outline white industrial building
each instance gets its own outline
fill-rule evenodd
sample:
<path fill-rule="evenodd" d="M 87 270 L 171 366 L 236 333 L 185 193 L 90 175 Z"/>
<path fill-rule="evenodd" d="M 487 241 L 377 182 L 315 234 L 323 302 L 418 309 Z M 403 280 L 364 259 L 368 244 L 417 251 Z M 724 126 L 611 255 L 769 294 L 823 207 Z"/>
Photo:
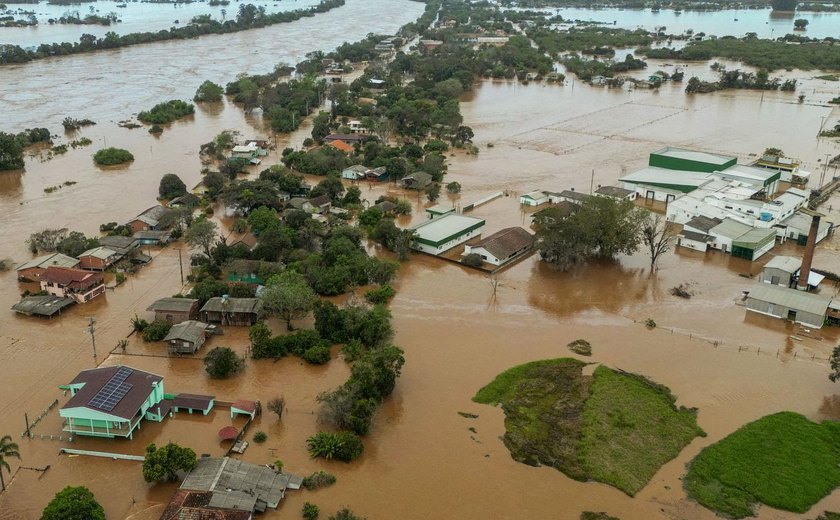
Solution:
<path fill-rule="evenodd" d="M 430 219 L 409 228 L 414 234 L 413 248 L 432 255 L 439 255 L 474 237 L 480 236 L 482 227 L 486 224 L 483 219 L 453 213 L 449 213 L 442 216 Z"/>

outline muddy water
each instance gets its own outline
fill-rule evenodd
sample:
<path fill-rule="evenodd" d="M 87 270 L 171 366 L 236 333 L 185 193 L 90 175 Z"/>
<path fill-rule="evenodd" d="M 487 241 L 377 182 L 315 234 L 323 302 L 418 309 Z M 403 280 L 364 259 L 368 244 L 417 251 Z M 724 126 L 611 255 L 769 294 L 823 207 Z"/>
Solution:
<path fill-rule="evenodd" d="M 240 73 L 266 73 L 282 62 L 294 65 L 314 50 L 330 51 L 342 43 L 360 40 L 370 33 L 386 34 L 417 18 L 422 11 L 424 4 L 403 0 L 348 0 L 345 5 L 322 14 L 293 22 L 226 35 L 210 35 L 187 41 L 163 42 L 83 55 L 37 61 L 28 64 L 2 67 L 0 71 L 0 105 L 3 109 L 2 127 L 6 131 L 44 125 L 56 132 L 65 116 L 86 117 L 98 122 L 127 118 L 163 100 L 174 98 L 191 99 L 199 85 L 207 79 L 223 85 Z"/>
<path fill-rule="evenodd" d="M 397 343 L 405 349 L 407 362 L 396 391 L 380 412 L 362 459 L 349 465 L 311 460 L 305 452 L 305 439 L 318 429 L 316 395 L 343 382 L 349 370 L 339 358 L 323 367 L 309 367 L 296 360 L 247 362 L 244 373 L 225 381 L 209 381 L 199 360 L 160 358 L 161 348 L 130 337 L 127 351 L 106 355 L 129 331 L 129 319 L 157 298 L 180 290 L 177 248 L 153 250 L 154 262 L 103 299 L 70 310 L 58 320 L 42 321 L 0 312 L 0 348 L 3 396 L 0 400 L 0 431 L 19 437 L 25 411 L 34 416 L 54 399 L 68 400 L 57 387 L 88 366 L 123 363 L 163 375 L 168 392 L 210 392 L 221 399 L 285 397 L 290 410 L 281 422 L 266 414 L 251 428 L 269 433 L 268 442 L 250 447 L 243 458 L 256 464 L 282 459 L 289 471 L 304 475 L 321 468 L 338 475 L 338 485 L 316 493 L 294 492 L 270 518 L 296 517 L 304 500 L 316 503 L 326 512 L 346 505 L 369 518 L 577 518 L 581 510 L 604 510 L 628 519 L 673 518 L 711 519 L 714 515 L 687 500 L 679 482 L 686 463 L 702 448 L 761 415 L 792 409 L 813 419 L 840 418 L 824 359 L 837 342 L 838 330 L 826 329 L 810 334 L 772 319 L 746 315 L 738 297 L 761 267 L 723 255 L 680 251 L 664 256 L 659 271 L 651 276 L 643 253 L 561 274 L 530 257 L 501 273 L 495 296 L 485 275 L 420 255 L 401 268 L 392 307 Z M 443 199 L 461 205 L 502 189 L 521 193 L 535 188 L 588 190 L 593 168 L 595 185 L 613 183 L 622 173 L 644 164 L 647 152 L 665 145 L 693 146 L 747 157 L 769 146 L 780 146 L 815 170 L 823 153 L 837 153 L 836 145 L 813 138 L 823 116 L 834 117 L 825 103 L 836 87 L 808 80 L 808 101 L 800 106 L 791 95 L 736 92 L 686 98 L 679 88 L 626 92 L 570 84 L 560 87 L 485 81 L 462 104 L 466 122 L 476 130 L 479 157 L 452 156 L 449 177 L 465 186 L 461 196 Z M 574 482 L 551 468 L 531 468 L 512 461 L 498 437 L 504 432 L 502 411 L 470 402 L 475 391 L 509 366 L 536 359 L 568 355 L 566 343 L 584 337 L 594 345 L 594 361 L 641 373 L 671 387 L 682 405 L 699 407 L 699 424 L 707 432 L 662 469 L 636 498 L 599 484 Z M 141 129 L 128 131 L 106 121 L 120 118 L 148 95 L 137 85 L 118 107 L 102 93 L 93 95 L 116 112 L 101 109 L 108 119 L 85 132 L 96 144 L 44 163 L 29 159 L 26 171 L 0 175 L 0 255 L 20 262 L 29 258 L 22 241 L 30 233 L 48 225 L 65 225 L 92 234 L 102 222 L 127 219 L 154 203 L 159 178 L 165 171 L 177 172 L 191 187 L 199 180 L 198 146 L 226 127 L 259 134 L 259 123 L 231 105 L 198 109 L 194 118 L 174 124 L 158 140 Z M 25 467 L 52 467 L 42 476 L 12 461 L 14 475 L 9 492 L 0 496 L 0 519 L 34 519 L 55 491 L 70 483 L 90 486 L 111 518 L 157 519 L 174 486 L 145 485 L 137 463 L 57 455 L 60 421 L 55 409 L 35 428 L 37 439 L 20 440 Z M 206 417 L 182 415 L 161 424 L 144 423 L 135 441 L 77 440 L 72 447 L 139 454 L 147 442 L 181 442 L 201 453 L 221 454 L 215 432 L 232 422 L 222 409 Z M 488 221 L 485 235 L 506 226 L 529 224 L 529 212 L 520 210 L 515 197 L 503 197 L 473 212 Z M 91 152 L 104 144 L 132 149 L 138 160 L 122 169 L 100 170 L 89 161 Z M 360 185 L 368 200 L 388 192 L 411 200 L 415 214 L 400 224 L 422 220 L 426 200 L 388 185 Z M 815 266 L 840 271 L 837 237 L 820 245 Z M 228 327 L 224 336 L 213 338 L 207 347 L 230 346 L 245 355 L 247 331 Z M 10 273 L 0 274 L 0 307 L 9 307 L 22 289 Z M 96 315 L 98 356 L 95 360 L 84 327 L 88 316 Z M 670 296 L 669 288 L 687 282 L 695 295 L 687 301 Z M 58 99 L 32 109 L 57 114 L 72 100 Z M 840 509 L 840 493 L 834 493 L 813 510 Z M 43 188 L 73 179 L 79 183 L 47 195 Z M 830 201 L 832 218 L 840 223 L 840 195 Z M 797 517 L 762 508 L 760 519 Z M 300 143 L 307 127 L 280 143 Z M 660 326 L 648 331 L 640 323 L 649 317 Z M 463 419 L 457 410 L 480 414 L 477 420 Z M 801 250 L 790 244 L 776 252 L 798 254 Z M 688 73 L 707 73 L 702 65 Z"/>
<path fill-rule="evenodd" d="M 226 6 L 212 6 L 202 2 L 168 4 L 106 1 L 98 1 L 94 4 L 80 4 L 65 6 L 48 4 L 28 5 L 17 4 L 10 6 L 13 14 L 18 18 L 27 18 L 29 15 L 17 15 L 18 11 L 34 11 L 40 25 L 31 27 L 8 27 L 0 28 L 0 44 L 12 44 L 24 47 L 35 47 L 43 43 L 77 42 L 82 34 L 90 34 L 100 38 L 110 31 L 121 35 L 140 32 L 158 31 L 185 25 L 195 16 L 208 15 L 220 20 L 235 18 L 239 5 L 235 4 Z M 105 16 L 114 13 L 121 22 L 107 26 L 95 25 L 49 24 L 48 19 L 57 19 L 69 14 L 83 18 L 90 14 Z M 279 2 L 249 2 L 256 6 L 265 8 L 267 13 L 274 13 L 308 8 L 317 4 L 319 0 L 286 0 Z"/>

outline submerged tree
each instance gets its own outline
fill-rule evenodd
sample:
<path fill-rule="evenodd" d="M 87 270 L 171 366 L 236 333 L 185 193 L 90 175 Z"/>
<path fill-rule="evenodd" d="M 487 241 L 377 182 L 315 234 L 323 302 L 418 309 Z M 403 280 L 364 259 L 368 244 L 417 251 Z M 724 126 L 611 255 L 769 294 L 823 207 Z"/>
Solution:
<path fill-rule="evenodd" d="M 11 472 L 11 467 L 6 459 L 13 458 L 21 459 L 18 445 L 12 442 L 11 436 L 5 434 L 0 440 L 0 486 L 4 492 L 5 490 L 5 483 L 3 479 L 3 468 L 7 471 Z"/>
<path fill-rule="evenodd" d="M 23 148 L 15 135 L 8 133 L 0 132 L 0 171 L 5 170 L 12 170 L 24 168 Z"/>
<path fill-rule="evenodd" d="M 105 520 L 104 508 L 96 501 L 94 496 L 88 488 L 82 486 L 78 487 L 67 486 L 63 490 L 58 492 L 45 508 L 42 513 L 41 520 Z"/>
<path fill-rule="evenodd" d="M 671 222 L 667 221 L 662 215 L 651 213 L 645 220 L 642 229 L 642 237 L 644 244 L 648 247 L 651 264 L 650 265 L 652 271 L 657 268 L 657 263 L 660 255 L 667 252 L 672 249 L 678 233 L 676 226 Z"/>
<path fill-rule="evenodd" d="M 292 320 L 305 317 L 313 308 L 317 298 L 312 290 L 302 275 L 291 271 L 287 271 L 279 275 L 272 276 L 267 282 L 266 287 L 259 296 L 263 302 L 265 310 L 282 318 L 286 323 L 288 330 L 292 330 Z"/>
<path fill-rule="evenodd" d="M 147 446 L 142 471 L 145 482 L 174 482 L 178 480 L 178 471 L 190 471 L 196 467 L 196 454 L 192 449 L 181 447 L 177 444 L 171 443 L 159 449 L 153 443 Z"/>
<path fill-rule="evenodd" d="M 186 231 L 185 238 L 188 245 L 195 247 L 200 247 L 209 259 L 211 257 L 211 250 L 217 239 L 217 227 L 215 223 L 204 218 L 195 221 Z"/>

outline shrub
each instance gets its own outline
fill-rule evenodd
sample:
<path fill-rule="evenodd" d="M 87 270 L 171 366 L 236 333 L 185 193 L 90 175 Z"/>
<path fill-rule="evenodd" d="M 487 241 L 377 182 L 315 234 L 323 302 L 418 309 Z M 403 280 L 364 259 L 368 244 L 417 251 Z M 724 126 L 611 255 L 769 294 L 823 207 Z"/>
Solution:
<path fill-rule="evenodd" d="M 117 273 L 116 273 L 115 277 L 116 285 L 120 285 L 125 282 L 126 278 L 125 274 L 121 272 Z"/>
<path fill-rule="evenodd" d="M 302 514 L 303 518 L 309 520 L 313 520 L 317 519 L 318 515 L 319 515 L 320 511 L 317 505 L 312 504 L 308 502 L 305 502 L 302 507 Z"/>
<path fill-rule="evenodd" d="M 333 485 L 336 481 L 336 477 L 332 474 L 322 471 L 318 471 L 304 478 L 302 485 L 308 490 L 313 490 Z"/>
<path fill-rule="evenodd" d="M 592 356 L 592 348 L 591 344 L 587 341 L 583 339 L 578 339 L 569 343 L 567 346 L 571 351 L 577 354 L 587 356 Z"/>
<path fill-rule="evenodd" d="M 149 325 L 148 321 L 140 317 L 135 314 L 134 318 L 131 319 L 131 323 L 134 331 L 139 332 L 143 332 Z"/>
<path fill-rule="evenodd" d="M 233 350 L 227 347 L 216 347 L 209 352 L 204 359 L 205 369 L 211 378 L 226 378 L 242 369 L 242 362 Z"/>
<path fill-rule="evenodd" d="M 656 323 L 652 318 L 648 318 L 645 322 L 645 326 L 649 329 L 651 329 L 656 328 L 657 324 Z"/>
<path fill-rule="evenodd" d="M 471 253 L 466 255 L 461 259 L 461 263 L 470 267 L 474 267 L 478 268 L 482 267 L 484 262 L 480 254 L 475 253 Z"/>
<path fill-rule="evenodd" d="M 96 163 L 100 165 L 115 165 L 133 161 L 134 157 L 130 152 L 124 149 L 109 147 L 98 151 L 94 154 L 93 158 Z"/>
<path fill-rule="evenodd" d="M 163 128 L 156 124 L 150 128 L 148 132 L 151 134 L 160 134 L 163 132 Z"/>
<path fill-rule="evenodd" d="M 327 363 L 331 358 L 330 347 L 324 344 L 319 344 L 304 351 L 302 358 L 306 361 L 311 364 L 321 365 Z"/>
<path fill-rule="evenodd" d="M 446 186 L 446 190 L 450 193 L 456 194 L 461 192 L 462 187 L 460 183 L 454 181 L 449 183 Z"/>
<path fill-rule="evenodd" d="M 143 111 L 138 114 L 138 119 L 144 123 L 155 124 L 165 124 L 194 113 L 194 105 L 180 100 L 171 100 L 155 105 L 150 111 Z"/>
<path fill-rule="evenodd" d="M 352 432 L 344 431 L 336 433 L 324 432 L 322 431 L 307 439 L 308 451 L 313 458 L 324 458 L 330 460 L 337 460 L 345 462 L 349 462 L 356 459 L 363 451 L 363 445 L 360 437 Z"/>
<path fill-rule="evenodd" d="M 372 304 L 385 304 L 397 293 L 390 284 L 385 284 L 377 288 L 369 290 L 365 293 L 365 299 Z"/>
<path fill-rule="evenodd" d="M 363 517 L 359 517 L 353 514 L 352 510 L 345 508 L 332 515 L 329 516 L 329 520 L 367 520 Z"/>
<path fill-rule="evenodd" d="M 145 342 L 149 342 L 162 341 L 170 331 L 172 324 L 166 321 L 160 320 L 156 320 L 142 328 L 142 336 Z"/>
<path fill-rule="evenodd" d="M 257 443 L 262 443 L 266 441 L 267 439 L 267 435 L 264 431 L 259 431 L 255 433 L 253 437 L 253 441 Z"/>
<path fill-rule="evenodd" d="M 223 88 L 219 85 L 212 82 L 213 81 L 206 80 L 199 86 L 193 99 L 196 102 L 217 102 L 222 100 Z"/>

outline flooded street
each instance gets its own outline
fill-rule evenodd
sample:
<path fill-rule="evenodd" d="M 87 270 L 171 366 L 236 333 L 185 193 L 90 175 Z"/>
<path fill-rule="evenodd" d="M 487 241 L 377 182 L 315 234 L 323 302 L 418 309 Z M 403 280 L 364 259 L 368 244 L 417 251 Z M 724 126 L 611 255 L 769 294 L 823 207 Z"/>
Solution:
<path fill-rule="evenodd" d="M 177 245 L 152 251 L 155 260 L 105 296 L 50 321 L 21 317 L 7 310 L 23 290 L 12 272 L 0 273 L 0 434 L 8 433 L 20 444 L 23 461 L 13 460 L 9 491 L 0 495 L 0 520 L 35 520 L 55 492 L 67 485 L 88 485 L 112 519 L 156 520 L 177 485 L 146 485 L 137 462 L 59 455 L 61 446 L 141 455 L 146 443 L 180 442 L 199 453 L 222 454 L 216 431 L 232 422 L 224 408 L 206 416 L 180 414 L 159 424 L 145 421 L 133 441 L 77 439 L 72 443 L 48 439 L 62 431 L 56 407 L 34 428 L 35 439 L 21 439 L 26 412 L 32 419 L 57 398 L 60 407 L 68 398 L 56 387 L 96 364 L 124 364 L 164 376 L 166 392 L 210 393 L 220 400 L 285 398 L 289 409 L 281 422 L 266 412 L 248 430 L 268 433 L 268 442 L 251 445 L 241 459 L 260 464 L 282 459 L 288 471 L 303 476 L 321 468 L 338 476 L 337 485 L 317 492 L 294 491 L 265 519 L 298 518 L 304 501 L 318 503 L 324 516 L 346 505 L 366 518 L 577 519 L 583 510 L 606 511 L 625 520 L 716 518 L 711 512 L 688 500 L 681 486 L 686 464 L 700 451 L 751 420 L 787 409 L 817 420 L 840 417 L 836 385 L 827 380 L 827 357 L 838 340 L 840 329 L 825 328 L 793 341 L 800 327 L 745 312 L 739 300 L 770 255 L 755 264 L 723 254 L 679 250 L 664 255 L 658 272 L 651 275 L 645 253 L 561 273 L 532 256 L 501 272 L 495 297 L 487 275 L 420 254 L 400 267 L 392 309 L 397 344 L 405 350 L 406 363 L 395 391 L 379 412 L 361 458 L 350 464 L 310 459 L 304 441 L 318 430 L 316 396 L 343 383 L 350 369 L 338 355 L 326 366 L 310 366 L 295 358 L 246 362 L 245 371 L 227 380 L 209 380 L 200 360 L 164 357 L 164 347 L 132 336 L 124 354 L 115 346 L 131 332 L 129 320 L 156 299 L 181 290 Z M 157 139 L 143 129 L 121 129 L 114 123 L 167 98 L 189 98 L 203 79 L 225 83 L 241 71 L 265 72 L 279 61 L 297 62 L 312 49 L 327 50 L 371 32 L 390 32 L 419 15 L 423 4 L 401 0 L 348 0 L 347 5 L 312 19 L 219 37 L 155 44 L 1 68 L 0 101 L 3 131 L 46 125 L 56 132 L 63 116 L 90 117 L 99 123 L 81 132 L 95 143 L 47 161 L 29 158 L 24 172 L 0 172 L 0 256 L 21 263 L 31 258 L 23 241 L 44 227 L 66 227 L 95 235 L 101 222 L 124 221 L 155 203 L 160 176 L 176 172 L 190 188 L 200 181 L 198 147 L 226 128 L 250 136 L 263 134 L 260 121 L 229 102 L 213 108 L 198 106 L 193 117 L 176 122 Z M 823 156 L 840 154 L 837 143 L 815 138 L 823 118 L 834 122 L 839 112 L 825 102 L 838 94 L 837 84 L 808 78 L 799 89 L 807 98 L 801 105 L 792 93 L 731 91 L 687 97 L 679 84 L 628 92 L 569 81 L 563 86 L 485 80 L 462 100 L 463 120 L 475 130 L 479 156 L 451 155 L 447 180 L 463 184 L 462 194 L 440 200 L 462 206 L 503 189 L 517 194 L 535 189 L 589 191 L 645 164 L 648 153 L 664 146 L 682 146 L 735 155 L 743 162 L 776 145 L 819 177 Z M 635 499 L 603 484 L 575 482 L 552 468 L 535 468 L 514 462 L 499 438 L 504 432 L 502 410 L 472 403 L 472 395 L 501 371 L 526 361 L 571 355 L 565 344 L 582 337 L 594 345 L 592 361 L 641 374 L 670 387 L 681 405 L 699 408 L 698 423 L 706 432 L 661 469 Z M 501 197 L 471 213 L 487 220 L 484 236 L 507 226 L 529 226 L 531 212 L 520 209 L 517 197 Z M 91 153 L 106 145 L 130 149 L 136 161 L 120 169 L 101 169 L 92 164 Z M 408 198 L 415 212 L 399 225 L 424 220 L 425 198 L 384 185 L 362 185 L 363 196 L 371 201 L 388 192 Z M 840 236 L 819 244 L 814 266 L 840 273 Z M 834 492 L 804 516 L 760 508 L 759 519 L 812 518 L 820 511 L 840 509 L 840 492 Z M 203 347 L 228 346 L 245 356 L 248 344 L 247 329 L 229 327 Z M 97 359 L 85 330 L 88 316 L 97 316 Z M 692 299 L 671 297 L 670 288 L 688 282 Z M 306 125 L 279 144 L 300 143 L 311 129 Z M 711 74 L 704 63 L 687 65 L 686 76 Z M 840 224 L 840 195 L 831 200 L 830 220 Z M 776 254 L 801 254 L 801 248 L 789 243 L 772 251 Z M 46 195 L 43 189 L 70 180 L 78 183 Z M 678 64 L 651 61 L 645 74 Z M 650 331 L 641 323 L 650 317 L 659 325 Z M 473 420 L 459 416 L 458 410 L 480 415 Z M 279 159 L 273 151 L 260 169 Z"/>

